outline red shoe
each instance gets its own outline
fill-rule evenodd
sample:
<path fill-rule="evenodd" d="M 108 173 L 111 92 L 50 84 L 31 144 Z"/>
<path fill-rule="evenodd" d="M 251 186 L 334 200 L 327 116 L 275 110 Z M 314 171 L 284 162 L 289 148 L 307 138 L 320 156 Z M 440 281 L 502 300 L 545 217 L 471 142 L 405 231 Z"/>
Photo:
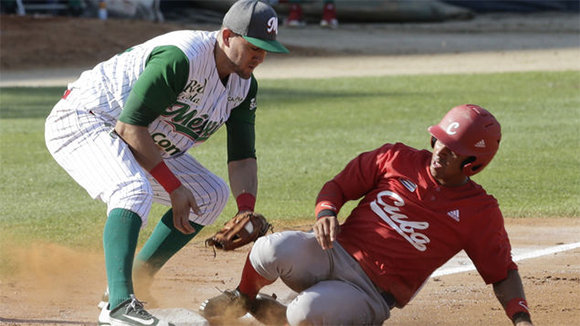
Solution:
<path fill-rule="evenodd" d="M 338 26 L 338 21 L 336 15 L 336 11 L 335 7 L 333 3 L 326 3 L 323 10 L 323 16 L 319 26 L 333 28 L 337 28 Z"/>
<path fill-rule="evenodd" d="M 301 27 L 306 25 L 303 19 L 303 17 L 302 8 L 300 4 L 295 3 L 291 4 L 291 5 L 289 14 L 284 24 L 290 27 Z"/>

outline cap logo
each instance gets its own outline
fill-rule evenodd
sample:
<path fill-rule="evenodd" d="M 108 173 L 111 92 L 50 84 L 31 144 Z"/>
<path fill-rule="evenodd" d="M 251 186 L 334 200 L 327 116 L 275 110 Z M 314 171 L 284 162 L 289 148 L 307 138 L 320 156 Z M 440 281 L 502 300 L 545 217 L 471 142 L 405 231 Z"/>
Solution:
<path fill-rule="evenodd" d="M 267 32 L 270 33 L 274 32 L 277 36 L 278 30 L 278 21 L 277 17 L 274 16 L 269 19 L 267 23 Z"/>
<path fill-rule="evenodd" d="M 477 142 L 474 146 L 478 148 L 486 148 L 486 144 L 484 140 L 485 139 L 481 139 L 481 140 Z"/>
<path fill-rule="evenodd" d="M 459 123 L 457 122 L 452 122 L 451 125 L 450 123 L 446 129 L 446 133 L 450 135 L 452 135 L 456 134 L 456 129 L 460 128 L 459 127 Z"/>

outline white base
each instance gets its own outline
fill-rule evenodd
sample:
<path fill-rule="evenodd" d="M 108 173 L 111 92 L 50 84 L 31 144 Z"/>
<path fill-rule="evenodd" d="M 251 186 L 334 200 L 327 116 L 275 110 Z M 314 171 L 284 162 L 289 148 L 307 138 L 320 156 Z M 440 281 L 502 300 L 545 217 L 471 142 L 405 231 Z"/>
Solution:
<path fill-rule="evenodd" d="M 199 314 L 191 310 L 183 308 L 171 308 L 169 309 L 150 309 L 149 312 L 156 317 L 163 320 L 173 324 L 176 326 L 210 326 L 209 322 L 203 317 Z"/>

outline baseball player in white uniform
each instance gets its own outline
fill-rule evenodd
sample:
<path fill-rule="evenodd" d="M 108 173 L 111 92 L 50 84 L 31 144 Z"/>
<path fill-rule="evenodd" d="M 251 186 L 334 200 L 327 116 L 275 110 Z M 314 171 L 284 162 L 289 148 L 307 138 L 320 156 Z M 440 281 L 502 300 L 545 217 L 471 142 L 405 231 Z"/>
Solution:
<path fill-rule="evenodd" d="M 150 315 L 134 295 L 132 271 L 138 278 L 150 278 L 206 225 L 213 223 L 225 207 L 229 194 L 226 182 L 205 168 L 186 151 L 201 144 L 225 123 L 227 128 L 228 167 L 230 186 L 240 211 L 254 209 L 257 190 L 257 170 L 254 127 L 257 86 L 253 71 L 264 59 L 267 52 L 287 53 L 287 49 L 276 40 L 278 17 L 270 5 L 256 0 L 241 0 L 233 4 L 225 16 L 220 31 L 177 31 L 156 37 L 115 56 L 82 73 L 79 79 L 69 85 L 61 100 L 56 104 L 46 121 L 46 145 L 56 161 L 94 198 L 98 198 L 107 204 L 107 218 L 103 235 L 109 297 L 99 316 L 99 325 L 161 325 L 168 324 Z M 139 231 L 146 223 L 153 200 L 172 208 L 164 215 L 141 251 L 135 256 Z"/>

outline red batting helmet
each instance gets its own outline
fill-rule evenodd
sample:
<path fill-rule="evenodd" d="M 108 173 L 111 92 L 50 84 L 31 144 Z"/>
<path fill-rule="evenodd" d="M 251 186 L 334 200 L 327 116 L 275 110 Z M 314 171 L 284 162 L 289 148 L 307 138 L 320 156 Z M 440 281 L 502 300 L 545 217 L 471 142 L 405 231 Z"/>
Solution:
<path fill-rule="evenodd" d="M 463 171 L 466 176 L 471 176 L 481 171 L 492 159 L 498 150 L 501 137 L 501 128 L 499 123 L 492 114 L 478 105 L 466 104 L 452 108 L 443 118 L 439 124 L 429 127 L 428 130 L 431 135 L 457 154 L 472 157 L 463 165 Z"/>

